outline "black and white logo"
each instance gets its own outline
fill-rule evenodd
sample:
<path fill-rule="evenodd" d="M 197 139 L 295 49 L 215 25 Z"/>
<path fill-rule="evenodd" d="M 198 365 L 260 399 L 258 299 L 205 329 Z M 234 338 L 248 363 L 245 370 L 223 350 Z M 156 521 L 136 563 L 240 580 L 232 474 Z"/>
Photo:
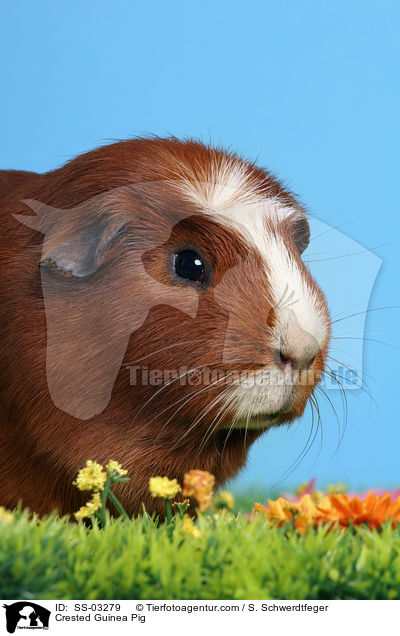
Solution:
<path fill-rule="evenodd" d="M 14 633 L 16 629 L 48 629 L 49 619 L 51 612 L 45 608 L 35 603 L 28 601 L 20 601 L 9 605 L 5 604 L 3 606 L 6 611 L 6 627 L 8 632 L 12 634 Z"/>

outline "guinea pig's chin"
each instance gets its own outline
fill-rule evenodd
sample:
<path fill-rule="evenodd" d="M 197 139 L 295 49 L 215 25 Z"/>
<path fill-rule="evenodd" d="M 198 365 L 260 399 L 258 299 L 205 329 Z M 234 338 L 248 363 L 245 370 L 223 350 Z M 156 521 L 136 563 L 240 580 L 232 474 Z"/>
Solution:
<path fill-rule="evenodd" d="M 256 383 L 240 382 L 235 387 L 231 396 L 234 413 L 233 421 L 229 425 L 233 428 L 259 429 L 263 430 L 289 422 L 301 416 L 307 403 L 311 387 L 307 389 L 288 383 L 272 383 L 263 386 Z"/>
<path fill-rule="evenodd" d="M 278 412 L 279 413 L 265 414 L 261 414 L 256 416 L 252 416 L 237 418 L 231 423 L 230 428 L 234 429 L 257 430 L 266 430 L 274 426 L 278 426 L 281 422 L 282 415 Z"/>
<path fill-rule="evenodd" d="M 287 423 L 292 421 L 301 415 L 304 410 L 306 401 L 300 405 L 294 401 L 281 410 L 267 413 L 265 412 L 260 412 L 256 414 L 249 414 L 240 417 L 236 416 L 230 425 L 230 429 L 260 430 L 261 431 Z"/>

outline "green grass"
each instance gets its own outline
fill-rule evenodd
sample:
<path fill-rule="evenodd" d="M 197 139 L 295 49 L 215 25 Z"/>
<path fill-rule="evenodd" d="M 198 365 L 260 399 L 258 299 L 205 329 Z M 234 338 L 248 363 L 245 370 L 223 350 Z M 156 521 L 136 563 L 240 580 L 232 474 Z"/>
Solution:
<path fill-rule="evenodd" d="M 182 537 L 177 527 L 170 532 L 167 526 L 156 527 L 151 520 L 142 517 L 129 521 L 113 520 L 102 530 L 72 523 L 52 515 L 38 522 L 24 513 L 17 513 L 13 523 L 0 522 L 0 597 L 6 599 L 232 599 L 400 599 L 400 531 L 386 526 L 379 532 L 363 527 L 344 531 L 319 529 L 302 536 L 287 528 L 269 527 L 261 516 L 248 524 L 245 514 L 235 521 L 203 517 L 198 521 L 202 537 Z"/>

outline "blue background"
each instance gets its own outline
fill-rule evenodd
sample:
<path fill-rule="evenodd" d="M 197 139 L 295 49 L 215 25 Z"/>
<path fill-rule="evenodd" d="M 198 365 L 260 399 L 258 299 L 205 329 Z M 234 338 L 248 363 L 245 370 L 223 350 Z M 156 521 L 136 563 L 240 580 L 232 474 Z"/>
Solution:
<path fill-rule="evenodd" d="M 334 319 L 372 307 L 399 306 L 399 213 L 398 209 L 399 131 L 398 34 L 400 5 L 394 1 L 258 1 L 236 2 L 232 0 L 163 3 L 115 2 L 23 2 L 2 4 L 0 27 L 1 56 L 0 167 L 41 171 L 51 170 L 75 155 L 110 140 L 149 133 L 199 137 L 231 147 L 272 170 L 300 195 L 314 217 L 334 229 L 315 233 L 306 257 L 327 295 Z M 338 449 L 339 427 L 329 404 L 320 397 L 323 439 L 319 435 L 304 460 L 289 476 L 283 477 L 304 446 L 312 424 L 309 410 L 297 425 L 269 433 L 253 448 L 247 468 L 240 476 L 238 484 L 290 487 L 315 475 L 320 486 L 340 479 L 353 488 L 400 485 L 399 454 L 398 379 L 399 309 L 384 309 L 367 314 L 365 337 L 389 343 L 364 342 L 364 378 L 367 388 L 347 391 L 348 412 L 346 430 L 339 391 L 327 392 L 338 412 L 343 439 Z M 332 356 L 353 356 L 361 364 L 361 347 L 363 334 L 364 317 L 337 322 L 336 336 L 347 338 L 333 343 Z M 377 269 L 382 264 L 370 299 L 370 293 Z"/>

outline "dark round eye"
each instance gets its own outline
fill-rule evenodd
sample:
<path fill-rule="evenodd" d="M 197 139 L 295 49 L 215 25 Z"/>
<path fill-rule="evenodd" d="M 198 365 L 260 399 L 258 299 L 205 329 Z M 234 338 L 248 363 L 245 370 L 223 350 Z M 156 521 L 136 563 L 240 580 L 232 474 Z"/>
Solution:
<path fill-rule="evenodd" d="M 183 250 L 175 254 L 174 263 L 174 269 L 177 276 L 184 279 L 199 282 L 204 282 L 205 278 L 205 265 L 198 253 L 192 250 Z"/>

